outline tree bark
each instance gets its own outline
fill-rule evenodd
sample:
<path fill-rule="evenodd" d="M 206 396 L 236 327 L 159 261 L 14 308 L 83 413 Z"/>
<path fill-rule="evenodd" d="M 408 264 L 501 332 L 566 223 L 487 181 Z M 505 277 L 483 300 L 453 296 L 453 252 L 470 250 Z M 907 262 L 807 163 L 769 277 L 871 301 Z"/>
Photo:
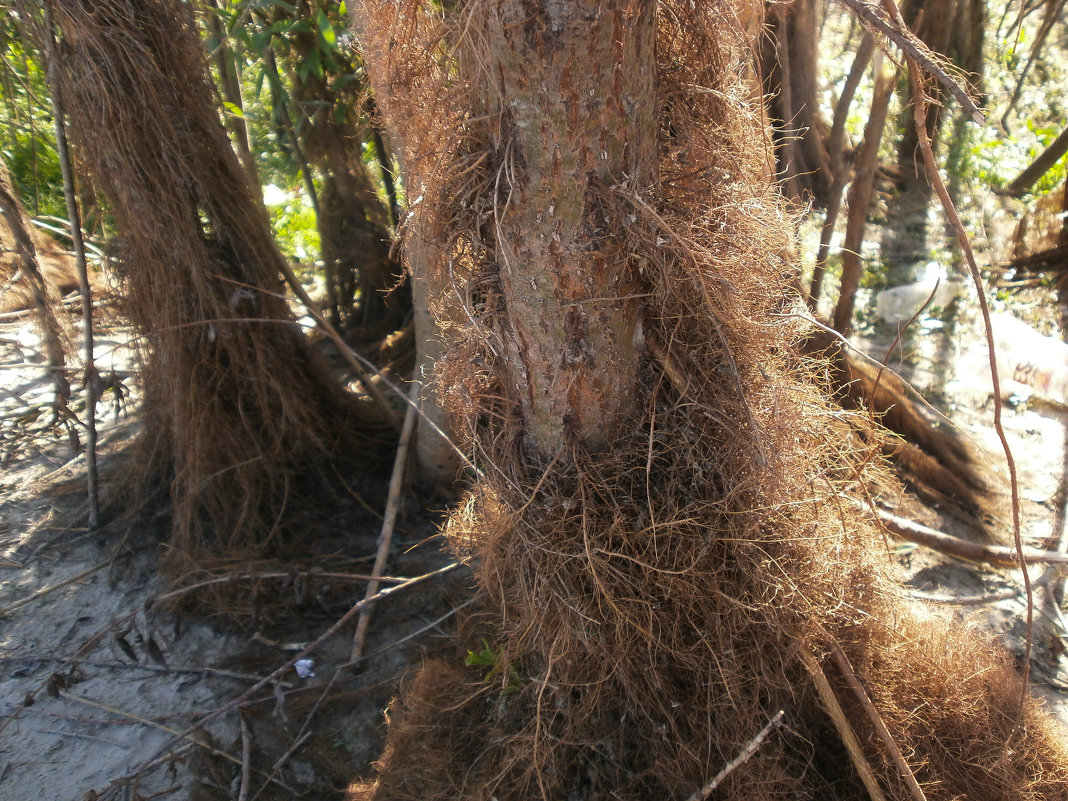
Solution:
<path fill-rule="evenodd" d="M 637 270 L 618 241 L 605 236 L 601 189 L 623 182 L 645 189 L 656 181 L 655 10 L 652 3 L 624 4 L 597 0 L 538 4 L 507 0 L 491 13 L 489 32 L 495 45 L 479 75 L 486 83 L 488 134 L 501 160 L 493 237 L 502 290 L 512 332 L 505 344 L 510 386 L 517 387 L 528 444 L 540 455 L 551 456 L 566 441 L 576 441 L 592 449 L 606 448 L 621 417 L 631 414 L 639 355 Z"/>
<path fill-rule="evenodd" d="M 818 51 L 817 0 L 796 0 L 787 6 L 774 4 L 768 14 L 769 32 L 765 38 L 761 60 L 777 144 L 780 176 L 789 195 L 804 203 L 810 197 L 820 206 L 826 207 L 829 197 L 831 178 L 829 167 L 830 159 L 826 142 L 827 127 L 821 116 L 817 97 Z"/>

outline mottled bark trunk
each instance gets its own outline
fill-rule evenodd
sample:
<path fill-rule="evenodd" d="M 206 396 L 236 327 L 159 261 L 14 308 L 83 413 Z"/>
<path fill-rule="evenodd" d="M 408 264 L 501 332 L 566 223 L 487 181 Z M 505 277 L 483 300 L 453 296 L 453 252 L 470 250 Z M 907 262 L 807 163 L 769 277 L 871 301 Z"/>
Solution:
<path fill-rule="evenodd" d="M 465 65 L 487 84 L 489 138 L 501 159 L 492 237 L 510 329 L 505 345 L 510 389 L 516 389 L 525 424 L 527 446 L 549 457 L 570 441 L 597 450 L 611 442 L 619 421 L 633 410 L 640 338 L 637 298 L 638 269 L 617 237 L 608 235 L 602 205 L 607 188 L 623 183 L 645 188 L 656 182 L 655 3 L 596 0 L 538 3 L 504 0 L 489 14 L 487 39 L 495 44 L 485 63 Z"/>

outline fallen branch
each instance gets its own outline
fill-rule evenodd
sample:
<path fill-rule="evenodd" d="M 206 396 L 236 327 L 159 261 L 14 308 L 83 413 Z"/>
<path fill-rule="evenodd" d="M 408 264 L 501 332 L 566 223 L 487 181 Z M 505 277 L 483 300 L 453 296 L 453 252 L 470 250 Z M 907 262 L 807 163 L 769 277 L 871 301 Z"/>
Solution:
<path fill-rule="evenodd" d="M 955 595 L 941 595 L 919 591 L 913 591 L 909 593 L 910 597 L 929 603 L 948 604 L 967 606 L 978 606 L 1010 599 L 1019 595 L 1020 591 L 1016 589 L 1010 589 L 988 594 L 953 596 Z"/>
<path fill-rule="evenodd" d="M 951 535 L 879 509 L 874 509 L 864 504 L 858 504 L 873 515 L 889 533 L 948 555 L 970 561 L 992 564 L 1003 567 L 1020 567 L 1021 553 L 1014 547 L 1002 546 L 978 543 Z M 1068 564 L 1068 554 L 1038 549 L 1024 548 L 1022 554 L 1024 564 Z"/>
<path fill-rule="evenodd" d="M 759 748 L 771 731 L 780 725 L 785 712 L 780 709 L 764 727 L 742 750 L 736 757 L 721 770 L 703 787 L 689 797 L 686 801 L 704 801 L 728 775 L 749 759 Z"/>
<path fill-rule="evenodd" d="M 338 332 L 326 319 L 305 290 L 287 262 L 283 258 L 282 263 L 283 275 L 287 283 L 307 309 L 319 327 L 335 346 L 340 354 L 355 374 L 357 379 L 367 392 L 384 416 L 395 428 L 399 428 L 397 414 L 385 396 L 375 384 L 360 362 L 358 355 L 345 341 Z"/>

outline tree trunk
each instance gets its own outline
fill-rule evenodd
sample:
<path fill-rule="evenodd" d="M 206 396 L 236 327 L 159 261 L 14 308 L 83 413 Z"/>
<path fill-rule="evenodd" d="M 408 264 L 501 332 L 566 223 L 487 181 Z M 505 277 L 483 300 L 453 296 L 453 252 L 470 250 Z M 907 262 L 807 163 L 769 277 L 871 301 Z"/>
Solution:
<path fill-rule="evenodd" d="M 856 292 L 859 287 L 862 269 L 861 255 L 877 165 L 877 155 L 885 127 L 894 81 L 893 74 L 878 74 L 874 91 L 868 120 L 865 127 L 863 141 L 855 160 L 852 182 L 847 197 L 848 210 L 847 225 L 842 251 L 842 274 L 839 299 L 833 317 L 833 327 L 845 336 L 851 334 Z"/>
<path fill-rule="evenodd" d="M 340 389 L 322 358 L 302 336 L 285 299 L 281 275 L 284 266 L 263 207 L 220 126 L 190 6 L 178 0 L 67 0 L 56 4 L 55 17 L 62 36 L 58 71 L 80 156 L 107 197 L 122 237 L 120 268 L 125 291 L 124 308 L 141 336 L 144 395 L 137 481 L 146 495 L 162 484 L 169 492 L 175 511 L 167 563 L 178 575 L 213 564 L 282 553 L 296 531 L 306 538 L 308 524 L 329 505 L 323 504 L 351 452 L 369 457 L 366 411 Z"/>
<path fill-rule="evenodd" d="M 863 518 L 848 511 L 841 496 L 866 477 L 876 433 L 853 435 L 808 378 L 814 369 L 795 349 L 805 331 L 786 291 L 791 222 L 767 180 L 761 113 L 751 108 L 742 55 L 750 52 L 731 4 L 685 0 L 479 0 L 393 4 L 363 0 L 365 56 L 381 67 L 379 100 L 387 120 L 408 137 L 408 165 L 420 177 L 419 238 L 433 282 L 448 289 L 437 299 L 448 347 L 439 370 L 483 474 L 445 526 L 450 543 L 469 557 L 483 603 L 455 652 L 424 666 L 398 704 L 376 786 L 353 788 L 353 796 L 384 801 L 707 798 L 746 799 L 820 798 L 836 801 L 866 797 L 861 769 L 893 798 L 908 797 L 903 774 L 950 797 L 1000 799 L 1062 793 L 1064 750 L 1034 706 L 1025 706 L 1027 741 L 1005 756 L 1023 689 L 1007 664 L 977 650 L 973 637 L 913 622 L 877 566 L 886 546 Z M 781 712 L 791 721 L 749 762 L 735 760 Z M 901 749 L 877 738 L 850 681 L 887 722 Z"/>
<path fill-rule="evenodd" d="M 788 5 L 772 4 L 768 14 L 768 33 L 762 39 L 761 61 L 778 150 L 780 176 L 788 195 L 804 203 L 811 198 L 819 206 L 826 207 L 829 197 L 831 174 L 829 169 L 830 159 L 826 142 L 827 126 L 821 115 L 817 96 L 818 76 L 818 0 L 795 0 Z"/>
<path fill-rule="evenodd" d="M 298 127 L 303 149 L 322 178 L 323 190 L 319 193 L 318 214 L 322 256 L 327 280 L 336 304 L 331 316 L 345 327 L 362 326 L 371 337 L 386 335 L 401 326 L 411 308 L 411 295 L 400 267 L 390 256 L 389 212 L 379 198 L 362 159 L 363 142 L 370 136 L 370 126 L 361 116 L 361 95 L 366 83 L 342 50 L 332 56 L 340 63 L 336 70 L 349 78 L 346 83 L 309 71 L 301 77 L 293 76 L 292 93 L 301 123 Z M 301 30 L 291 36 L 297 63 L 303 63 L 319 45 L 317 32 Z M 306 0 L 297 6 L 302 19 L 317 24 L 317 15 L 325 10 L 324 0 Z M 358 318 L 353 313 L 357 291 L 360 299 Z"/>
<path fill-rule="evenodd" d="M 909 0 L 902 4 L 902 16 L 913 29 L 917 36 L 936 53 L 946 54 L 952 39 L 956 10 L 957 0 Z M 907 88 L 907 107 L 902 117 L 903 133 L 899 151 L 899 165 L 902 175 L 902 181 L 908 186 L 914 184 L 926 185 L 927 181 L 923 168 L 918 135 L 912 113 L 913 98 L 911 88 Z M 943 91 L 936 84 L 929 88 L 934 101 L 930 107 L 926 119 L 927 133 L 934 146 L 938 143 L 943 117 L 942 107 Z"/>
<path fill-rule="evenodd" d="M 451 415 L 445 409 L 437 371 L 445 351 L 442 330 L 463 322 L 463 298 L 450 283 L 447 271 L 435 269 L 439 256 L 434 245 L 435 232 L 428 230 L 422 213 L 427 205 L 428 184 L 438 165 L 437 158 L 424 156 L 425 140 L 408 125 L 396 124 L 390 128 L 390 141 L 401 167 L 407 195 L 407 215 L 400 230 L 406 272 L 411 285 L 416 355 L 414 377 L 421 381 L 421 413 L 415 437 L 415 453 L 422 485 L 448 495 L 453 493 L 461 467 Z M 377 27 L 385 28 L 390 15 L 380 8 L 373 12 L 354 3 L 352 13 L 353 26 L 361 40 L 366 73 L 375 98 L 375 110 L 394 120 L 406 113 L 393 107 L 403 92 L 402 79 L 392 73 L 396 62 L 391 45 L 376 37 Z"/>
<path fill-rule="evenodd" d="M 491 234 L 508 321 L 503 340 L 509 387 L 517 387 L 527 442 L 535 453 L 548 459 L 567 442 L 601 450 L 611 442 L 621 418 L 633 413 L 639 346 L 638 339 L 637 266 L 619 242 L 607 237 L 602 189 L 624 182 L 644 190 L 656 182 L 655 55 L 655 13 L 651 3 L 632 6 L 595 0 L 532 7 L 521 0 L 507 0 L 488 19 L 488 32 L 494 44 L 482 69 L 468 65 L 482 82 L 487 120 L 485 134 L 500 161 L 494 225 Z"/>

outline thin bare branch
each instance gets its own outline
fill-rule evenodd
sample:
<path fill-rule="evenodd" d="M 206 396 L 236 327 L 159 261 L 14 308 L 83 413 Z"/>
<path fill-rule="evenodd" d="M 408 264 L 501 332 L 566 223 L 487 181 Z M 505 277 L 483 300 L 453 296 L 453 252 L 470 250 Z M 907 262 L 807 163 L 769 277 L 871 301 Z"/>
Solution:
<path fill-rule="evenodd" d="M 784 714 L 784 710 L 779 710 L 756 736 L 742 749 L 737 756 L 720 771 L 705 785 L 699 790 L 690 796 L 686 801 L 704 801 L 728 775 L 749 759 L 759 748 L 768 735 L 781 724 Z"/>
<path fill-rule="evenodd" d="M 906 57 L 914 61 L 935 77 L 940 84 L 949 91 L 972 120 L 978 124 L 985 124 L 986 118 L 982 110 L 977 106 L 968 93 L 953 76 L 949 74 L 941 59 L 924 43 L 904 26 L 896 23 L 884 9 L 861 0 L 838 0 L 854 13 L 861 24 L 876 36 L 876 40 L 881 42 L 881 37 L 888 39 L 896 45 Z"/>
<path fill-rule="evenodd" d="M 926 801 L 926 796 L 916 780 L 915 776 L 905 760 L 897 744 L 887 728 L 880 714 L 856 676 L 846 654 L 836 642 L 833 648 L 834 657 L 843 676 L 872 723 L 884 745 L 890 753 L 891 757 L 901 776 L 911 792 L 914 801 Z"/>
<path fill-rule="evenodd" d="M 387 505 L 379 538 L 378 549 L 372 571 L 372 578 L 366 586 L 365 600 L 371 598 L 377 594 L 380 585 L 378 579 L 383 573 L 392 543 L 393 534 L 408 455 L 410 442 L 415 428 L 421 385 L 419 381 L 412 381 L 409 398 L 412 402 L 407 408 L 395 458 L 388 493 Z M 355 663 L 363 656 L 370 619 L 371 606 L 367 605 L 360 613 L 354 638 L 350 659 L 350 663 Z"/>

